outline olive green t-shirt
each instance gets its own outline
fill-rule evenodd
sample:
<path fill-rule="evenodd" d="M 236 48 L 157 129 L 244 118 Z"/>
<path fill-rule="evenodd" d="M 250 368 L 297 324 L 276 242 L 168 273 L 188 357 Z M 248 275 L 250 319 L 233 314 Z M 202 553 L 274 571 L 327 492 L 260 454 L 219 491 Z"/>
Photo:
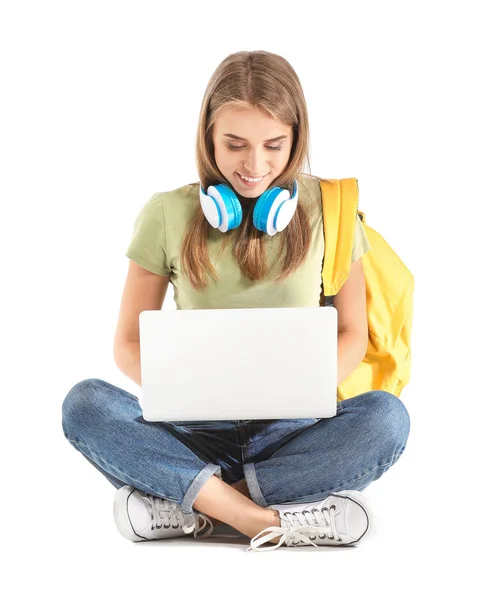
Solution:
<path fill-rule="evenodd" d="M 125 255 L 142 267 L 154 273 L 169 277 L 174 289 L 174 298 L 177 309 L 189 309 L 287 307 L 319 306 L 322 287 L 321 275 L 324 250 L 324 239 L 319 180 L 302 173 L 298 178 L 298 203 L 302 204 L 309 218 L 311 227 L 311 245 L 306 259 L 296 271 L 281 283 L 273 281 L 279 276 L 284 252 L 280 252 L 281 236 L 285 234 L 286 229 L 271 236 L 264 234 L 268 265 L 276 266 L 264 279 L 253 281 L 242 274 L 232 253 L 232 243 L 228 242 L 225 249 L 219 254 L 224 234 L 213 227 L 209 227 L 208 250 L 210 259 L 219 277 L 217 282 L 207 273 L 208 285 L 197 292 L 183 273 L 180 262 L 181 245 L 190 219 L 199 206 L 199 182 L 188 184 L 171 191 L 155 193 L 141 209 L 134 223 L 132 235 Z M 358 214 L 352 256 L 353 262 L 370 250 L 370 245 L 360 218 Z"/>

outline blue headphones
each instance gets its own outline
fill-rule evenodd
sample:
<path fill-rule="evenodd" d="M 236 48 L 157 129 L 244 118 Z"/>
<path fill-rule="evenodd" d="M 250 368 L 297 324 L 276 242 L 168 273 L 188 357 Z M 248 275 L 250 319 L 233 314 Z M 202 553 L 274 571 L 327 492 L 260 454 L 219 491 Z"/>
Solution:
<path fill-rule="evenodd" d="M 298 185 L 295 179 L 293 190 L 293 196 L 290 195 L 289 190 L 276 187 L 265 191 L 256 201 L 253 213 L 253 223 L 256 228 L 272 236 L 286 227 L 294 216 L 298 200 Z M 224 184 L 210 185 L 205 193 L 200 182 L 200 200 L 203 212 L 210 225 L 223 233 L 236 228 L 242 223 L 242 207 L 236 195 L 230 186 Z"/>

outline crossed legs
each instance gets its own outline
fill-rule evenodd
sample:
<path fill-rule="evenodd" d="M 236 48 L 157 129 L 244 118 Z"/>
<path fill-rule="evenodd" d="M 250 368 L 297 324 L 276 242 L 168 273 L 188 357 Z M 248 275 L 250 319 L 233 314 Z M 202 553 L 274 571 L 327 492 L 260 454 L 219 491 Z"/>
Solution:
<path fill-rule="evenodd" d="M 201 489 L 193 505 L 194 509 L 207 515 L 214 525 L 225 523 L 251 538 L 267 527 L 280 525 L 279 512 L 273 509 L 258 506 L 251 499 L 245 480 L 245 478 L 231 485 L 227 484 L 216 476 L 212 476 Z"/>

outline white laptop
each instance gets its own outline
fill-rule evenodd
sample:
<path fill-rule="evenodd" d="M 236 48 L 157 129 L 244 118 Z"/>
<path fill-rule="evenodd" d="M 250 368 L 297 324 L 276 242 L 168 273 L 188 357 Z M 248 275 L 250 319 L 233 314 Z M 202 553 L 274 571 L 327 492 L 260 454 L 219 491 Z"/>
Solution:
<path fill-rule="evenodd" d="M 145 421 L 228 420 L 322 418 L 334 417 L 337 412 L 337 309 L 333 306 L 313 307 L 172 310 L 145 310 L 139 316 L 142 389 L 139 399 Z"/>

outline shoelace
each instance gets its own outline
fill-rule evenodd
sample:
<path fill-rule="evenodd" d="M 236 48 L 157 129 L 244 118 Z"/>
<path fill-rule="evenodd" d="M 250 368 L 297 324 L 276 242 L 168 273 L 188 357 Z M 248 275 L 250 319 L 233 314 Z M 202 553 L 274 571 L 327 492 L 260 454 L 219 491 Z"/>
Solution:
<path fill-rule="evenodd" d="M 293 512 L 287 511 L 282 513 L 283 519 L 287 521 L 287 525 L 278 527 L 276 526 L 269 527 L 259 533 L 251 540 L 250 545 L 245 551 L 266 551 L 273 550 L 285 543 L 291 541 L 293 546 L 298 545 L 302 541 L 307 544 L 319 547 L 313 540 L 318 539 L 326 539 L 342 541 L 337 532 L 335 520 L 335 511 L 336 507 L 334 504 L 329 507 L 322 507 L 320 511 L 316 508 L 299 512 Z M 260 548 L 258 547 L 264 543 L 276 538 L 281 533 L 281 538 L 275 546 Z M 314 513 L 318 513 L 318 517 L 316 521 Z M 262 535 L 267 531 L 271 531 L 268 535 Z M 262 538 L 258 539 L 261 534 Z M 314 534 L 312 538 L 310 534 Z"/>
<path fill-rule="evenodd" d="M 173 506 L 169 501 L 159 497 L 148 494 L 142 494 L 149 501 L 152 514 L 152 519 L 151 530 L 162 527 L 166 529 L 170 528 L 175 529 L 186 523 L 185 516 L 178 507 Z M 184 528 L 185 533 L 192 533 L 195 538 L 206 526 L 208 522 L 211 528 L 205 532 L 204 537 L 213 531 L 213 526 L 210 520 L 200 512 L 200 518 L 203 517 L 203 524 L 196 530 L 196 519 L 194 513 L 191 517 L 191 521 L 186 528 Z"/>

